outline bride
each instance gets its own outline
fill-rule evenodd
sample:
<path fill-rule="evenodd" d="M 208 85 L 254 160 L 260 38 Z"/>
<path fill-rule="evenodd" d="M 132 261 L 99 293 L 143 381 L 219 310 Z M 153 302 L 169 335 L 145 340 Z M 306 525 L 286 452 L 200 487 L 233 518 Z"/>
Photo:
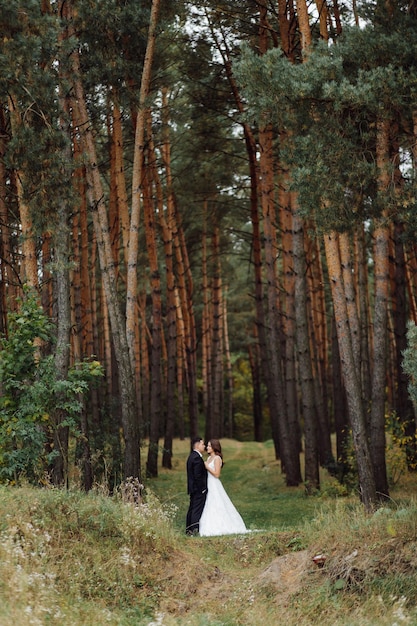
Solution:
<path fill-rule="evenodd" d="M 223 460 L 220 442 L 215 439 L 211 439 L 207 445 L 207 449 L 209 456 L 205 464 L 208 474 L 208 488 L 206 501 L 199 525 L 199 532 L 200 536 L 211 536 L 244 533 L 248 532 L 242 518 L 234 506 L 226 492 L 220 480 L 221 469 L 223 464 Z"/>

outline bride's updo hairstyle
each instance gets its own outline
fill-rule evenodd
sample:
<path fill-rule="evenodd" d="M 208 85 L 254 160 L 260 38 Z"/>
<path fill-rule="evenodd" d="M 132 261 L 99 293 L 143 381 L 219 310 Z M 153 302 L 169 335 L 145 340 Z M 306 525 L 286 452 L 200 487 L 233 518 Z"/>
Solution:
<path fill-rule="evenodd" d="M 223 462 L 223 458 L 222 451 L 220 441 L 217 439 L 210 439 L 211 446 L 216 455 L 220 456 Z"/>

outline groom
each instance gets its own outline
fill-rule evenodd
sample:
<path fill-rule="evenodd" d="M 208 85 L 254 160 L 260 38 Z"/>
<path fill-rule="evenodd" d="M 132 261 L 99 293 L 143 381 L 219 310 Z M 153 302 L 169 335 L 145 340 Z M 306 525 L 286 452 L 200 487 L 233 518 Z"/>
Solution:
<path fill-rule="evenodd" d="M 207 493 L 207 471 L 205 467 L 202 455 L 205 450 L 204 440 L 199 437 L 195 437 L 191 442 L 192 450 L 187 460 L 187 490 L 190 497 L 190 503 L 186 518 L 186 535 L 196 535 L 199 531 L 199 523 L 205 504 Z"/>

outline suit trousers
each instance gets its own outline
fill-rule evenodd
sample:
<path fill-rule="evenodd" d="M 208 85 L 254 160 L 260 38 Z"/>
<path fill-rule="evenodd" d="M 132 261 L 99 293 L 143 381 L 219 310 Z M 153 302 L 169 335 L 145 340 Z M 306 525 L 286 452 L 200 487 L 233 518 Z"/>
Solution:
<path fill-rule="evenodd" d="M 206 499 L 207 494 L 207 490 L 204 490 L 204 492 L 198 492 L 190 495 L 190 503 L 186 519 L 186 534 L 193 534 L 198 533 L 199 529 L 199 521 L 201 517 L 204 507 Z"/>

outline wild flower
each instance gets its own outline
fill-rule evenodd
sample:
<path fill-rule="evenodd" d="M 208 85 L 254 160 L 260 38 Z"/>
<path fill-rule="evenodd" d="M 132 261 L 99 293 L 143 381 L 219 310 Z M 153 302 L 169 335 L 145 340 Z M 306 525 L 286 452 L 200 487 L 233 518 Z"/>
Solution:
<path fill-rule="evenodd" d="M 120 555 L 119 559 L 122 564 L 127 566 L 131 566 L 135 567 L 136 565 L 135 561 L 132 557 L 129 547 L 123 546 L 120 551 Z"/>
<path fill-rule="evenodd" d="M 392 612 L 394 617 L 400 622 L 403 624 L 407 624 L 410 623 L 410 617 L 406 614 L 405 610 L 407 599 L 404 595 L 399 598 L 393 598 L 394 604 Z M 399 626 L 398 622 L 394 622 L 392 626 Z"/>

